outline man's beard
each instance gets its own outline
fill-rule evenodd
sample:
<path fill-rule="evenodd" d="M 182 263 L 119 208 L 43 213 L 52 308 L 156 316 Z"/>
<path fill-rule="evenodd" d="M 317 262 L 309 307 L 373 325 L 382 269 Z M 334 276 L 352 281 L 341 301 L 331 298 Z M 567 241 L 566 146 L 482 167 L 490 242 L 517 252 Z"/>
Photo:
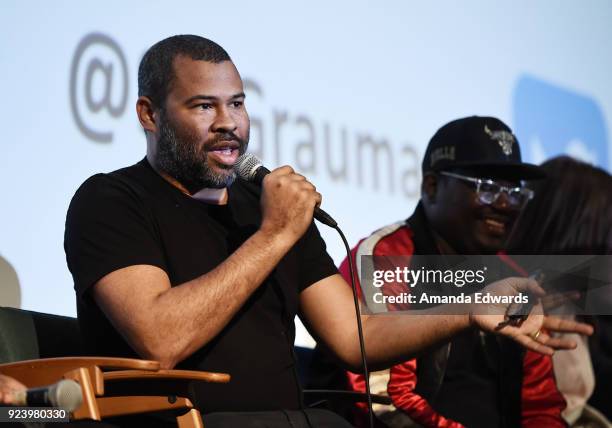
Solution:
<path fill-rule="evenodd" d="M 239 145 L 239 155 L 243 154 L 246 150 L 248 143 L 248 134 L 245 140 L 239 138 L 232 132 L 220 132 L 212 139 L 206 141 L 203 147 L 199 147 L 199 139 L 196 135 L 184 133 L 177 129 L 167 117 L 165 110 L 160 110 L 160 137 L 158 141 L 157 162 L 159 168 L 185 186 L 190 193 L 194 193 L 204 188 L 222 188 L 229 187 L 235 180 L 236 174 L 233 166 L 217 165 L 225 170 L 219 173 L 210 167 L 207 157 L 207 149 L 221 141 L 235 140 Z"/>

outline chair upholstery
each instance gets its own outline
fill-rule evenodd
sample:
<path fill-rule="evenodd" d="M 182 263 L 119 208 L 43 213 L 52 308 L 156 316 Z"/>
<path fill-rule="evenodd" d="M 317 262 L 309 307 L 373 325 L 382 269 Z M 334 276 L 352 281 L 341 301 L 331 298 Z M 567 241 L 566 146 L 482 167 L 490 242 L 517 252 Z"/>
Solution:
<path fill-rule="evenodd" d="M 83 356 L 83 348 L 77 319 L 69 317 L 16 309 L 5 307 L 0 307 L 0 364 L 10 362 L 43 358 L 51 358 L 63 356 Z"/>

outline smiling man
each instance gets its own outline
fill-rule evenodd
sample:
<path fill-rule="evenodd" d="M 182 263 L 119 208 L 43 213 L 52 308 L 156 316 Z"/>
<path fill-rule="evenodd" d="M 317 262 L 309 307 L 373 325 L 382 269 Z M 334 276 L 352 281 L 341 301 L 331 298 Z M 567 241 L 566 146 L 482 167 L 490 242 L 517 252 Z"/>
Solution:
<path fill-rule="evenodd" d="M 543 178 L 545 174 L 539 167 L 522 162 L 518 143 L 509 127 L 497 118 L 472 116 L 453 121 L 440 128 L 429 142 L 422 164 L 423 177 L 421 199 L 414 212 L 407 220 L 384 227 L 360 242 L 352 255 L 396 256 L 461 254 L 465 255 L 494 254 L 502 250 L 517 217 L 533 195 L 533 191 L 523 185 L 523 180 Z M 418 358 L 404 362 L 379 375 L 386 391 L 392 398 L 396 409 L 382 417 L 393 426 L 411 426 L 412 420 L 422 427 L 458 427 L 565 426 L 560 414 L 566 404 L 555 385 L 551 358 L 533 353 L 526 354 L 513 342 L 476 331 L 464 331 L 449 342 Z M 359 391 L 363 390 L 363 376 L 348 372 L 349 382 L 352 388 Z M 345 278 L 349 278 L 346 260 L 340 268 Z"/>
<path fill-rule="evenodd" d="M 453 121 L 440 128 L 431 139 L 422 163 L 423 185 L 421 204 L 417 211 L 422 209 L 431 227 L 441 251 L 465 254 L 484 254 L 495 253 L 502 248 L 519 213 L 532 196 L 532 191 L 522 186 L 522 180 L 542 178 L 543 174 L 539 167 L 521 162 L 520 148 L 509 127 L 496 118 L 474 116 Z"/>
<path fill-rule="evenodd" d="M 233 163 L 246 149 L 250 133 L 241 77 L 225 50 L 212 41 L 196 36 L 172 36 L 153 45 L 144 56 L 139 67 L 139 96 L 136 110 L 147 140 L 147 156 L 133 166 L 89 178 L 77 191 L 68 210 L 64 243 L 69 267 L 75 282 L 79 322 L 91 353 L 158 360 L 163 368 L 183 368 L 230 373 L 230 384 L 194 384 L 192 400 L 205 415 L 206 426 L 292 426 L 346 426 L 346 422 L 322 411 L 304 409 L 294 361 L 294 318 L 298 313 L 307 326 L 347 366 L 359 371 L 361 357 L 351 291 L 338 273 L 313 222 L 313 209 L 322 201 L 314 186 L 290 167 L 279 167 L 266 176 L 261 190 L 235 176 Z M 370 364 L 386 367 L 473 327 L 492 331 L 504 319 L 505 307 L 491 308 L 495 315 L 464 314 L 453 316 L 423 315 L 416 324 L 411 317 L 362 317 Z M 565 344 L 545 336 L 534 336 L 543 323 L 542 316 L 532 316 L 520 326 L 508 326 L 498 331 L 531 348 L 549 353 Z M 515 294 L 527 290 L 538 291 L 535 282 L 516 277 L 490 287 Z M 576 325 L 565 324 L 566 329 L 575 331 Z"/>

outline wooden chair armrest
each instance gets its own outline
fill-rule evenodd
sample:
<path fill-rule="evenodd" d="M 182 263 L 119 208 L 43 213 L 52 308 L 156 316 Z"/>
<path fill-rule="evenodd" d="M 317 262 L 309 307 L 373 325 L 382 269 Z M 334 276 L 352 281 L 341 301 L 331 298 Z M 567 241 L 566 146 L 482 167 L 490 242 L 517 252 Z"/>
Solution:
<path fill-rule="evenodd" d="M 51 384 L 62 379 L 65 373 L 80 368 L 87 368 L 96 395 L 104 395 L 104 382 L 101 369 L 119 370 L 124 369 L 136 369 L 142 371 L 150 371 L 159 370 L 159 362 L 153 361 L 124 358 L 102 357 L 61 357 L 45 359 L 28 360 L 4 364 L 0 364 L 0 373 L 13 377 L 30 388 Z"/>
<path fill-rule="evenodd" d="M 230 374 L 197 371 L 181 370 L 160 370 L 156 372 L 150 372 L 135 370 L 124 370 L 126 371 L 104 372 L 103 376 L 105 388 L 105 396 L 119 396 L 134 395 L 138 396 L 149 395 L 162 395 L 186 397 L 191 397 L 191 385 L 194 381 L 201 382 L 226 383 L 230 381 Z"/>
<path fill-rule="evenodd" d="M 228 383 L 231 377 L 229 374 L 212 372 L 185 370 L 159 370 L 154 372 L 138 370 L 120 370 L 122 371 L 104 372 L 103 377 L 105 382 L 145 379 L 151 378 L 154 379 L 177 379 L 195 381 L 199 381 L 215 383 Z"/>
<path fill-rule="evenodd" d="M 118 396 L 116 397 L 99 397 L 97 400 L 98 407 L 102 418 L 137 414 L 164 411 L 172 411 L 178 416 L 186 413 L 194 407 L 189 399 L 181 397 L 176 397 L 170 398 L 167 396 Z"/>
<path fill-rule="evenodd" d="M 128 369 L 137 370 L 154 371 L 159 370 L 160 366 L 159 362 L 155 361 L 125 358 L 105 357 L 59 357 L 57 358 L 51 358 L 21 361 L 12 363 L 0 364 L 0 370 L 4 371 L 7 370 L 19 369 L 23 367 L 32 370 L 44 369 L 45 370 L 53 370 L 58 369 L 66 371 L 74 368 L 81 367 L 97 366 L 102 369 L 109 370 L 124 370 Z"/>

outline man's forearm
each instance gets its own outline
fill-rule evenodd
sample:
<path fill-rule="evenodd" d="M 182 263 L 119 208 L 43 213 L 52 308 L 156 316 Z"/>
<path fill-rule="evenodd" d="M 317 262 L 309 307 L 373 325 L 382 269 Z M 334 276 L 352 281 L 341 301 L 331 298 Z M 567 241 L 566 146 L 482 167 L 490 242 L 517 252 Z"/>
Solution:
<path fill-rule="evenodd" d="M 424 351 L 450 339 L 455 334 L 468 328 L 471 323 L 470 318 L 465 309 L 460 313 L 461 308 L 448 305 L 444 305 L 421 310 L 414 310 L 407 313 L 391 313 L 361 316 L 368 362 L 375 369 L 386 368 L 395 363 L 405 361 Z M 312 285 L 303 291 L 300 297 L 302 317 L 313 332 L 339 360 L 345 363 L 347 369 L 359 371 L 362 364 L 354 305 L 350 288 L 340 275 L 332 275 Z"/>
<path fill-rule="evenodd" d="M 469 315 L 465 314 L 457 315 L 431 314 L 405 315 L 388 315 L 368 316 L 363 325 L 368 363 L 372 369 L 383 368 L 408 360 L 425 351 L 447 341 L 456 334 L 470 327 Z"/>

